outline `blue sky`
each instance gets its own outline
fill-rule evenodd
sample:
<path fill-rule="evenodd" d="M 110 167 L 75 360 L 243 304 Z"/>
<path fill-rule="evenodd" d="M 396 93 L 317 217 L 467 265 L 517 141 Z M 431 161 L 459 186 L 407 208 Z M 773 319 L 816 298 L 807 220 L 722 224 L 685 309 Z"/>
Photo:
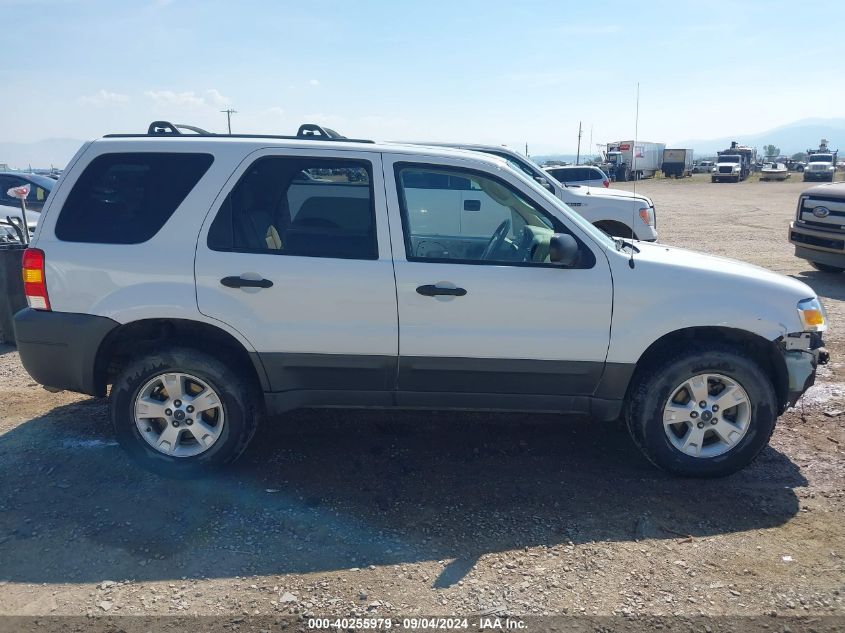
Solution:
<path fill-rule="evenodd" d="M 26 142 L 55 137 L 90 138 L 114 131 L 141 132 L 152 119 L 161 118 L 196 124 L 214 131 L 225 131 L 225 117 L 219 110 L 234 106 L 233 129 L 237 132 L 291 133 L 304 121 L 322 122 L 350 136 L 386 139 L 477 141 L 523 147 L 526 141 L 532 153 L 574 151 L 579 120 L 583 121 L 585 147 L 593 128 L 593 143 L 633 137 L 636 82 L 641 84 L 639 138 L 664 142 L 756 132 L 801 118 L 842 116 L 845 59 L 839 54 L 845 2 L 678 2 L 598 2 L 335 0 L 304 1 L 130 0 L 0 0 L 5 27 L 0 65 L 0 141 Z"/>

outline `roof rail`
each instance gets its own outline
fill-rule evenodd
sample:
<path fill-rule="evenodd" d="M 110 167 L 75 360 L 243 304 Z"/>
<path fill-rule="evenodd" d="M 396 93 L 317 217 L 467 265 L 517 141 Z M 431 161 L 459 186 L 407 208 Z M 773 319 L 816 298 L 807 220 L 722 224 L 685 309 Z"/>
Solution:
<path fill-rule="evenodd" d="M 149 125 L 147 135 L 163 135 L 167 134 L 176 135 L 184 134 L 179 130 L 186 129 L 198 134 L 207 136 L 212 134 L 201 128 L 185 124 L 174 124 L 167 121 L 154 121 Z"/>
<path fill-rule="evenodd" d="M 300 126 L 297 132 L 297 138 L 304 138 L 323 137 L 335 140 L 343 140 L 347 138 L 330 128 L 324 128 L 316 124 L 305 123 Z"/>
<path fill-rule="evenodd" d="M 373 143 L 374 141 L 367 139 L 357 139 L 347 138 L 330 128 L 326 128 L 314 123 L 306 123 L 299 126 L 296 136 L 255 134 L 221 134 L 210 132 L 195 126 L 184 124 L 175 124 L 168 121 L 159 120 L 151 122 L 145 134 L 107 134 L 104 138 L 168 137 L 177 138 L 192 138 L 199 136 L 225 138 L 235 138 L 258 139 L 263 138 L 293 140 L 315 140 L 344 142 Z M 188 130 L 194 134 L 185 134 L 180 130 Z"/>

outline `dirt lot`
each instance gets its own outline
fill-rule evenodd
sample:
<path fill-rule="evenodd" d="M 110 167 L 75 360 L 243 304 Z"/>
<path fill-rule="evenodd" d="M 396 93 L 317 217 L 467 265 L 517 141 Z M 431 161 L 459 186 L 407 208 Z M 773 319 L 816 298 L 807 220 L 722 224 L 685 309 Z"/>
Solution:
<path fill-rule="evenodd" d="M 383 615 L 499 613 L 528 614 L 845 615 L 845 413 L 845 320 L 845 277 L 819 273 L 794 257 L 785 237 L 803 182 L 714 184 L 701 176 L 683 181 L 647 180 L 637 187 L 656 201 L 661 241 L 749 261 L 808 282 L 823 298 L 834 326 L 826 337 L 833 361 L 801 404 L 782 418 L 771 445 L 754 465 L 729 479 L 695 482 L 666 476 L 645 463 L 620 427 L 550 416 L 332 411 L 299 413 L 263 429 L 238 467 L 217 478 L 184 482 L 160 480 L 133 467 L 116 445 L 106 419 L 106 401 L 42 391 L 24 372 L 12 347 L 0 351 L 0 614 L 258 614 Z"/>

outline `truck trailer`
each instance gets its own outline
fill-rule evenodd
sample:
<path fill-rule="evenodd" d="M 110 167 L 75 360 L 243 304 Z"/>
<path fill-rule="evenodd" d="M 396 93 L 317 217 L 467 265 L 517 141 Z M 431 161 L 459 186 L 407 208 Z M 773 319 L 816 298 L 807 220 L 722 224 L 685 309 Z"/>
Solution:
<path fill-rule="evenodd" d="M 638 179 L 652 177 L 661 167 L 665 144 L 640 141 L 622 141 L 615 143 L 608 143 L 604 166 L 605 172 L 614 179 L 622 182 L 632 179 Z"/>
<path fill-rule="evenodd" d="M 663 152 L 661 171 L 665 177 L 684 177 L 692 175 L 693 165 L 693 149 L 670 149 L 666 148 Z"/>

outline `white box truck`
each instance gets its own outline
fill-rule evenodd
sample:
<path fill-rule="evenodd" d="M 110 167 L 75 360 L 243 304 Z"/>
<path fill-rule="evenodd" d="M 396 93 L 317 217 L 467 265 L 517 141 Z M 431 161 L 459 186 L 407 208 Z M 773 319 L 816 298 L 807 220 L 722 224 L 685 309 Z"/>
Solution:
<path fill-rule="evenodd" d="M 692 175 L 693 165 L 693 149 L 680 149 L 668 148 L 663 150 L 663 156 L 661 170 L 665 177 L 673 177 L 680 178 Z"/>
<path fill-rule="evenodd" d="M 607 174 L 618 181 L 626 181 L 630 179 L 638 179 L 652 177 L 661 167 L 665 144 L 640 141 L 621 141 L 614 143 L 609 143 L 607 147 L 605 167 Z"/>

